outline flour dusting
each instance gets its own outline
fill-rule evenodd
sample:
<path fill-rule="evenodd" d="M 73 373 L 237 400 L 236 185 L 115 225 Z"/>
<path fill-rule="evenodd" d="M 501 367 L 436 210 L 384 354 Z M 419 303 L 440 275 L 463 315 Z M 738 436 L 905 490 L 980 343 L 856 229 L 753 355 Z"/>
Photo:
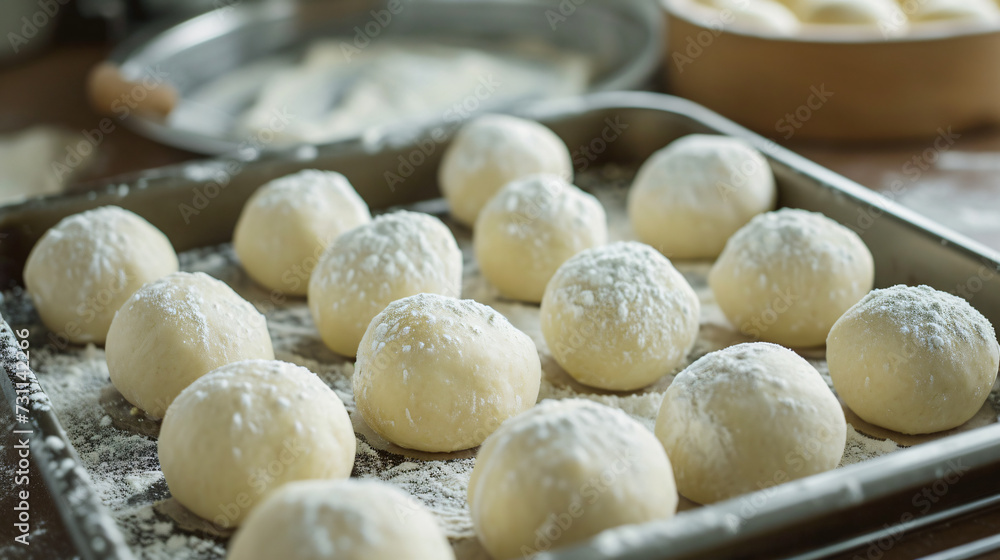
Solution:
<path fill-rule="evenodd" d="M 96 490 L 139 559 L 222 559 L 225 555 L 225 537 L 187 529 L 161 505 L 171 497 L 159 468 L 155 437 L 156 423 L 146 435 L 137 428 L 139 418 L 130 418 L 129 409 L 113 391 L 108 399 L 110 383 L 103 350 L 92 345 L 58 350 L 41 342 L 45 331 L 33 314 L 25 323 L 40 340 L 31 352 L 32 363 Z M 413 496 L 434 512 L 462 560 L 486 558 L 475 539 L 465 497 L 476 450 L 444 454 L 427 454 L 400 449 L 381 439 L 358 420 L 352 389 L 353 363 L 331 352 L 322 344 L 304 299 L 278 297 L 251 282 L 239 266 L 229 245 L 191 250 L 179 256 L 182 270 L 204 272 L 225 282 L 265 314 L 276 357 L 311 370 L 342 399 L 352 419 L 358 439 L 358 450 L 352 476 L 387 481 Z M 446 219 L 453 229 L 465 259 L 462 295 L 491 306 L 534 340 L 542 362 L 543 376 L 539 399 L 584 398 L 621 409 L 651 430 L 664 392 L 672 379 L 670 374 L 648 388 L 620 394 L 577 385 L 554 361 L 540 332 L 538 306 L 503 299 L 482 279 L 473 260 L 470 231 Z M 694 289 L 701 302 L 699 337 L 682 367 L 704 354 L 748 339 L 727 325 L 707 286 L 708 263 L 674 263 Z M 632 239 L 625 213 L 625 196 L 633 171 L 613 166 L 577 175 L 577 185 L 597 196 L 607 210 L 611 241 Z M 842 465 L 853 464 L 900 449 L 894 441 L 871 438 L 848 426 L 848 442 Z M 22 291 L 7 292 L 0 303 L 3 312 L 24 306 L 28 296 Z M 821 356 L 805 356 L 820 372 L 826 383 L 831 384 Z M 423 203 L 421 209 L 440 209 L 441 204 Z"/>

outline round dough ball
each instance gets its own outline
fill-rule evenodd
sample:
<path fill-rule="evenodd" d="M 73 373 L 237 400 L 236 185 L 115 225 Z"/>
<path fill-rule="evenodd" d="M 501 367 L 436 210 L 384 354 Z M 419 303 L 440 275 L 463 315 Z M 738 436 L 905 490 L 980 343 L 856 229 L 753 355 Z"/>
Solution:
<path fill-rule="evenodd" d="M 352 357 L 357 354 L 359 344 L 372 319 L 392 301 L 423 292 L 457 296 L 461 293 L 463 257 L 452 233 L 439 219 L 424 213 L 399 211 L 380 216 L 368 224 L 346 233 L 336 240 L 321 258 L 311 277 L 308 298 L 310 312 L 324 342 L 330 349 L 342 355 Z"/>
<path fill-rule="evenodd" d="M 225 365 L 196 380 L 176 398 L 164 417 L 158 441 L 158 455 L 163 474 L 172 496 L 191 511 L 221 528 L 236 527 L 268 493 L 291 481 L 348 477 L 352 471 L 357 441 L 349 417 L 339 397 L 313 373 L 300 366 L 274 360 L 248 360 Z"/>
<path fill-rule="evenodd" d="M 819 24 L 840 24 L 877 25 L 884 29 L 891 29 L 905 25 L 907 18 L 898 5 L 894 0 L 797 0 L 796 4 L 799 17 L 804 23 Z"/>
<path fill-rule="evenodd" d="M 243 299 L 224 283 L 203 273 L 177 272 L 143 286 L 129 298 L 114 317 L 107 337 L 106 356 L 111 381 L 127 400 L 154 418 L 162 417 L 170 404 L 182 390 L 204 374 L 228 363 L 250 359 L 273 359 L 274 355 L 265 318 L 250 303 Z"/>
<path fill-rule="evenodd" d="M 393 302 L 372 320 L 360 344 L 353 381 L 357 410 L 368 425 L 382 437 L 402 447 L 431 452 L 448 452 L 477 446 L 505 420 L 533 406 L 537 399 L 541 375 L 540 362 L 534 342 L 493 309 L 471 300 L 460 300 L 435 294 L 419 294 Z"/>
<path fill-rule="evenodd" d="M 681 259 L 713 258 L 719 255 L 729 237 L 756 215 L 773 208 L 776 200 L 775 182 L 770 166 L 762 155 L 743 140 L 724 136 L 695 134 L 680 138 L 652 155 L 639 170 L 628 197 L 628 213 L 631 224 L 640 240 L 658 249 L 669 257 Z"/>
<path fill-rule="evenodd" d="M 370 221 L 369 208 L 342 174 L 330 171 L 305 170 L 269 182 L 256 191 L 245 204 L 235 228 L 233 239 L 233 247 L 245 270 L 252 279 L 269 289 L 292 295 L 306 295 L 311 273 L 325 248 L 342 233 Z"/>
<path fill-rule="evenodd" d="M 607 243 L 606 213 L 598 200 L 556 175 L 533 175 L 507 184 L 483 209 L 476 221 L 473 240 L 476 259 L 483 274 L 505 297 L 530 302 L 540 302 L 549 281 L 561 264 L 580 251 Z"/>
<path fill-rule="evenodd" d="M 720 9 L 729 11 L 732 24 L 738 27 L 751 29 L 763 33 L 774 35 L 792 35 L 799 32 L 801 26 L 798 17 L 784 4 L 774 0 L 716 0 L 711 4 Z"/>
<path fill-rule="evenodd" d="M 370 480 L 347 479 L 334 481 L 324 480 L 297 481 L 287 484 L 271 495 L 250 514 L 230 542 L 227 560 L 360 560 L 381 559 L 404 560 L 454 560 L 454 553 L 432 513 L 399 489 L 386 483 Z"/>
<path fill-rule="evenodd" d="M 620 391 L 633 390 L 650 384 L 680 365 L 696 340 L 699 328 L 700 303 L 695 292 L 667 258 L 649 246 L 635 242 L 620 242 L 581 252 L 564 263 L 550 281 L 541 304 L 541 329 L 553 357 L 574 379 L 589 386 Z"/>
<path fill-rule="evenodd" d="M 792 347 L 822 346 L 834 322 L 873 287 L 874 263 L 871 253 L 858 235 L 821 214 L 794 209 L 783 209 L 758 216 L 732 237 L 711 270 L 708 279 L 717 303 L 734 326 L 747 336 Z"/>
<path fill-rule="evenodd" d="M 24 282 L 42 321 L 61 345 L 68 342 L 104 344 L 115 313 L 128 298 L 144 284 L 178 270 L 178 259 L 168 238 L 151 224 L 136 214 L 115 206 L 107 206 L 66 217 L 45 233 L 34 246 L 27 259 L 24 270 Z"/>
<path fill-rule="evenodd" d="M 846 444 L 846 420 L 840 404 L 819 373 L 805 360 L 790 350 L 770 343 L 748 343 L 737 345 L 705 355 L 676 376 L 666 392 L 656 422 L 655 432 L 670 458 L 680 494 L 698 503 L 709 504 L 835 468 L 841 460 Z"/>
<path fill-rule="evenodd" d="M 474 527 L 483 546 L 495 559 L 526 558 L 539 552 L 580 542 L 610 528 L 668 518 L 675 514 L 678 498 L 668 456 L 650 431 L 620 410 L 581 399 L 558 401 L 548 400 L 503 424 L 484 444 L 479 452 L 468 486 L 468 502 Z"/>
<path fill-rule="evenodd" d="M 931 433 L 956 427 L 966 422 L 979 411 L 992 389 L 1000 363 L 1000 350 L 993 327 L 987 319 L 962 298 L 926 286 L 910 287 L 901 285 L 873 291 L 844 314 L 831 329 L 827 342 L 827 357 L 830 374 L 837 392 L 852 411 L 869 423 L 907 434 Z"/>
<path fill-rule="evenodd" d="M 538 173 L 551 173 L 572 180 L 573 172 L 569 151 L 560 138 L 546 127 L 536 122 L 505 115 L 483 115 L 464 125 L 458 132 L 444 154 L 439 170 L 439 182 L 442 193 L 447 201 L 454 219 L 468 226 L 473 226 L 482 207 L 508 182 Z"/>
<path fill-rule="evenodd" d="M 904 10 L 913 11 L 909 15 L 911 21 L 919 22 L 964 20 L 968 22 L 989 23 L 997 23 L 1000 19 L 1000 7 L 991 0 L 910 0 L 903 3 Z"/>

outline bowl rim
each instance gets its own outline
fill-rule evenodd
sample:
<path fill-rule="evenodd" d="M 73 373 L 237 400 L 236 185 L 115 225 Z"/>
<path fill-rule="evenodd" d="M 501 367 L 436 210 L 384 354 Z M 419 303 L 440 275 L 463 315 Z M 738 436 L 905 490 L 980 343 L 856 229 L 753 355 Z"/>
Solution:
<path fill-rule="evenodd" d="M 984 23 L 961 21 L 922 22 L 915 26 L 911 26 L 901 35 L 886 35 L 876 26 L 850 24 L 832 24 L 828 25 L 802 24 L 802 32 L 791 35 L 772 34 L 754 29 L 749 26 L 729 26 L 713 25 L 697 17 L 699 10 L 704 16 L 720 10 L 693 0 L 658 0 L 670 19 L 677 18 L 697 27 L 701 27 L 714 33 L 736 35 L 756 39 L 787 43 L 827 45 L 892 45 L 910 43 L 921 43 L 1000 34 L 1000 23 Z"/>

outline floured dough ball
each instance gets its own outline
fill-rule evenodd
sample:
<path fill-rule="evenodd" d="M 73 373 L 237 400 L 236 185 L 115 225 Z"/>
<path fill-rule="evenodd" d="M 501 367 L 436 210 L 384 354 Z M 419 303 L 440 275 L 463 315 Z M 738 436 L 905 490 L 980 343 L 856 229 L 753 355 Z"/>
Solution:
<path fill-rule="evenodd" d="M 795 0 L 796 10 L 800 19 L 805 23 L 820 24 L 841 24 L 872 25 L 887 30 L 905 26 L 907 18 L 897 3 L 893 0 Z"/>
<path fill-rule="evenodd" d="M 580 542 L 610 528 L 668 518 L 674 515 L 678 501 L 670 460 L 652 433 L 620 410 L 581 399 L 546 401 L 503 424 L 484 444 L 480 450 L 468 486 L 468 502 L 474 527 L 483 546 L 495 559 L 526 558 L 540 552 Z"/>
<path fill-rule="evenodd" d="M 250 303 L 243 299 L 224 283 L 203 273 L 178 272 L 143 286 L 125 302 L 112 321 L 106 345 L 106 355 L 111 381 L 127 400 L 153 417 L 160 418 L 177 395 L 195 380 L 213 369 L 232 362 L 250 359 L 273 359 L 274 355 L 265 319 Z"/>
<path fill-rule="evenodd" d="M 670 458 L 680 494 L 698 503 L 709 504 L 836 468 L 841 459 L 846 445 L 846 421 L 840 404 L 819 373 L 805 360 L 790 350 L 770 343 L 749 343 L 737 345 L 705 355 L 676 376 L 666 392 L 656 422 L 655 432 Z"/>
<path fill-rule="evenodd" d="M 471 300 L 460 300 L 435 294 L 419 294 L 393 302 L 372 320 L 360 344 L 353 381 L 353 388 L 358 411 L 369 426 L 382 437 L 402 447 L 432 452 L 448 452 L 477 446 L 505 420 L 533 406 L 537 399 L 541 377 L 540 363 L 534 342 L 493 309 Z"/>
<path fill-rule="evenodd" d="M 325 248 L 342 233 L 370 221 L 370 210 L 345 177 L 339 173 L 329 171 L 306 170 L 270 181 L 256 191 L 245 204 L 235 228 L 233 239 L 233 247 L 245 270 L 256 282 L 272 290 L 293 295 L 306 295 L 309 283 L 310 275 Z"/>
<path fill-rule="evenodd" d="M 837 392 L 852 411 L 867 422 L 907 434 L 931 433 L 956 427 L 966 422 L 979 411 L 992 389 L 1000 363 L 1000 350 L 993 327 L 987 319 L 962 298 L 926 286 L 910 287 L 901 285 L 873 291 L 844 314 L 831 329 L 827 343 L 827 357 L 830 374 Z"/>
<path fill-rule="evenodd" d="M 658 249 L 669 257 L 678 259 L 713 258 L 719 255 L 729 237 L 753 217 L 774 207 L 776 196 L 774 177 L 767 161 L 760 153 L 741 139 L 723 136 L 695 134 L 680 138 L 652 155 L 639 170 L 628 197 L 628 211 L 630 222 L 640 240 Z"/>
<path fill-rule="evenodd" d="M 52 340 L 63 346 L 68 342 L 104 344 L 115 313 L 128 298 L 144 284 L 178 270 L 178 259 L 168 238 L 151 224 L 136 214 L 115 206 L 106 206 L 67 217 L 45 233 L 35 245 L 29 255 L 24 268 L 24 282 L 42 321 L 51 332 Z"/>
<path fill-rule="evenodd" d="M 859 236 L 849 229 L 820 214 L 796 209 L 783 209 L 758 216 L 733 236 L 710 271 L 709 284 L 719 306 L 734 326 L 745 335 L 791 347 L 806 347 L 822 345 L 834 322 L 873 288 L 874 262 L 870 252 Z"/>
<path fill-rule="evenodd" d="M 607 242 L 606 213 L 598 200 L 557 175 L 535 175 L 509 183 L 484 207 L 475 224 L 473 241 L 476 259 L 483 274 L 505 297 L 531 302 L 541 301 L 546 285 L 561 264 L 582 250 L 602 245 Z"/>
<path fill-rule="evenodd" d="M 398 560 L 454 560 L 454 552 L 432 513 L 421 504 L 390 484 L 371 480 L 348 479 L 335 481 L 323 480 L 300 481 L 287 484 L 271 495 L 250 514 L 230 542 L 227 560 L 320 560 L 324 559 L 349 560 L 389 559 Z"/>
<path fill-rule="evenodd" d="M 308 297 L 309 309 L 324 342 L 330 349 L 344 356 L 356 356 L 360 342 L 371 320 L 392 301 L 420 293 L 435 293 L 458 297 L 461 290 L 462 256 L 452 232 L 438 219 L 425 213 L 400 211 L 380 216 L 371 222 L 343 235 L 324 253 L 311 278 Z"/>
<path fill-rule="evenodd" d="M 962 20 L 970 22 L 993 23 L 1000 21 L 1000 7 L 991 0 L 902 0 L 901 5 L 908 14 L 911 21 L 921 22 L 934 21 L 946 21 Z"/>
<path fill-rule="evenodd" d="M 797 33 L 800 29 L 800 23 L 796 15 L 783 3 L 773 0 L 715 0 L 709 3 L 720 10 L 728 10 L 731 20 L 727 22 L 737 26 L 775 35 L 791 35 Z"/>
<path fill-rule="evenodd" d="M 541 304 L 541 329 L 553 357 L 574 378 L 581 383 L 598 388 L 623 391 L 637 389 L 650 384 L 680 365 L 695 342 L 699 328 L 700 303 L 695 292 L 667 258 L 649 246 L 635 242 L 620 242 L 602 247 L 585 250 L 564 263 L 550 281 Z"/>
<path fill-rule="evenodd" d="M 505 115 L 484 115 L 469 122 L 458 131 L 444 155 L 439 170 L 439 184 L 454 218 L 465 225 L 472 226 L 482 208 L 508 182 L 538 173 L 551 173 L 572 180 L 573 172 L 569 151 L 561 139 L 546 127 L 536 122 Z"/>
<path fill-rule="evenodd" d="M 269 494 L 288 482 L 311 479 L 347 478 L 352 471 L 357 442 L 349 417 L 339 397 L 313 373 L 300 366 L 274 360 L 248 360 L 225 365 L 196 380 L 176 398 L 164 417 L 158 441 L 158 455 L 163 474 L 172 496 L 192 512 L 222 528 L 237 527 L 250 511 Z"/>

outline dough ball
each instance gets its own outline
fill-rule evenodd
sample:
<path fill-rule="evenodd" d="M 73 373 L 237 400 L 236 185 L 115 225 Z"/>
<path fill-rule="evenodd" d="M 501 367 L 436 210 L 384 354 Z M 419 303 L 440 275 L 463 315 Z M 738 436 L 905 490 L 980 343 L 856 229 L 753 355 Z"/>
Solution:
<path fill-rule="evenodd" d="M 306 295 L 311 273 L 325 248 L 342 233 L 370 221 L 370 210 L 345 177 L 339 173 L 329 171 L 306 170 L 270 181 L 256 191 L 245 204 L 235 228 L 233 240 L 234 249 L 248 275 L 266 288 L 291 295 Z"/>
<path fill-rule="evenodd" d="M 67 342 L 104 344 L 115 313 L 128 298 L 144 284 L 178 270 L 178 260 L 171 244 L 165 235 L 139 215 L 115 206 L 106 206 L 67 217 L 46 232 L 35 245 L 29 255 L 24 268 L 24 282 L 42 321 L 51 332 L 50 337 L 63 347 Z"/>
<path fill-rule="evenodd" d="M 962 20 L 970 22 L 993 23 L 1000 21 L 1000 8 L 991 0 L 903 0 L 902 6 L 912 21 L 920 22 L 950 20 Z"/>
<path fill-rule="evenodd" d="M 697 295 L 666 257 L 647 245 L 635 242 L 620 242 L 581 252 L 564 263 L 550 281 L 541 304 L 541 329 L 553 357 L 576 381 L 593 387 L 621 391 L 637 389 L 650 384 L 679 366 L 695 342 L 699 328 L 700 304 Z"/>
<path fill-rule="evenodd" d="M 386 483 L 369 480 L 348 479 L 344 480 L 311 480 L 288 483 L 272 494 L 251 513 L 230 542 L 227 560 L 367 560 L 376 559 L 409 560 L 454 560 L 454 553 L 435 518 L 425 507 L 400 490 Z"/>
<path fill-rule="evenodd" d="M 925 286 L 910 287 L 901 285 L 873 291 L 844 314 L 831 329 L 827 342 L 827 357 L 830 374 L 838 394 L 855 413 L 869 423 L 908 434 L 930 433 L 957 427 L 972 418 L 983 405 L 996 379 L 1000 360 L 1000 350 L 993 327 L 987 319 L 962 298 Z"/>
<path fill-rule="evenodd" d="M 483 115 L 463 125 L 444 154 L 439 171 L 439 184 L 454 219 L 468 226 L 473 226 L 482 207 L 508 182 L 538 173 L 551 173 L 572 180 L 573 172 L 569 151 L 561 139 L 546 127 L 536 122 L 505 115 Z"/>
<path fill-rule="evenodd" d="M 698 503 L 709 504 L 835 468 L 841 460 L 846 444 L 846 421 L 840 404 L 819 373 L 805 360 L 790 350 L 770 343 L 749 343 L 734 346 L 705 355 L 676 376 L 666 392 L 656 422 L 655 432 L 670 458 L 680 494 Z"/>
<path fill-rule="evenodd" d="M 308 297 L 309 309 L 325 344 L 339 354 L 352 357 L 357 354 L 359 344 L 371 320 L 392 301 L 423 292 L 455 296 L 460 295 L 462 276 L 462 255 L 450 230 L 438 218 L 422 213 L 400 211 L 380 216 L 371 222 L 343 235 L 324 253 L 311 277 Z"/>
<path fill-rule="evenodd" d="M 758 216 L 733 236 L 710 271 L 709 284 L 719 306 L 734 326 L 745 335 L 791 347 L 806 347 L 822 345 L 834 322 L 873 287 L 874 263 L 871 254 L 859 236 L 849 229 L 820 214 L 796 209 L 783 209 Z"/>
<path fill-rule="evenodd" d="M 607 243 L 606 215 L 600 201 L 556 175 L 533 175 L 507 184 L 483 209 L 476 222 L 473 239 L 476 259 L 483 274 L 505 297 L 532 302 L 540 302 L 548 282 L 561 264 L 580 251 Z"/>
<path fill-rule="evenodd" d="M 164 417 L 158 442 L 159 461 L 171 495 L 189 510 L 222 528 L 237 526 L 264 497 L 287 482 L 310 479 L 345 478 L 351 474 L 356 450 L 356 439 L 347 412 L 338 396 L 314 374 L 305 368 L 284 362 L 264 360 L 248 360 L 225 365 L 196 380 L 176 398 Z"/>
<path fill-rule="evenodd" d="M 796 15 L 783 3 L 773 0 L 715 0 L 712 4 L 719 9 L 729 11 L 732 25 L 774 35 L 793 35 L 800 30 L 800 22 Z"/>
<path fill-rule="evenodd" d="M 905 25 L 907 18 L 898 5 L 894 0 L 796 0 L 797 11 L 800 19 L 805 23 L 820 24 L 840 24 L 877 25 L 885 29 L 889 29 Z"/>
<path fill-rule="evenodd" d="M 639 170 L 628 197 L 628 213 L 631 224 L 640 240 L 658 249 L 669 257 L 680 259 L 713 258 L 719 255 L 729 237 L 756 215 L 773 208 L 776 200 L 775 182 L 770 166 L 762 155 L 743 140 L 724 136 L 695 134 L 680 138 L 652 155 Z"/>
<path fill-rule="evenodd" d="M 474 527 L 483 546 L 495 559 L 526 558 L 540 552 L 580 542 L 610 528 L 668 518 L 675 514 L 678 498 L 668 456 L 650 431 L 620 410 L 580 399 L 557 401 L 548 400 L 503 424 L 484 444 L 479 452 L 468 486 L 468 502 Z"/>
<path fill-rule="evenodd" d="M 127 400 L 153 417 L 160 418 L 177 395 L 195 380 L 217 367 L 236 361 L 251 359 L 273 359 L 274 355 L 265 319 L 250 303 L 243 299 L 224 283 L 203 273 L 177 272 L 143 286 L 130 297 L 115 316 L 108 333 L 106 355 L 111 381 Z"/>
<path fill-rule="evenodd" d="M 432 452 L 448 452 L 477 446 L 505 420 L 533 406 L 537 399 L 541 374 L 539 358 L 533 341 L 493 309 L 477 302 L 424 293 L 395 301 L 373 319 L 360 344 L 353 381 L 357 410 L 372 429 L 386 439 L 402 447 Z"/>

